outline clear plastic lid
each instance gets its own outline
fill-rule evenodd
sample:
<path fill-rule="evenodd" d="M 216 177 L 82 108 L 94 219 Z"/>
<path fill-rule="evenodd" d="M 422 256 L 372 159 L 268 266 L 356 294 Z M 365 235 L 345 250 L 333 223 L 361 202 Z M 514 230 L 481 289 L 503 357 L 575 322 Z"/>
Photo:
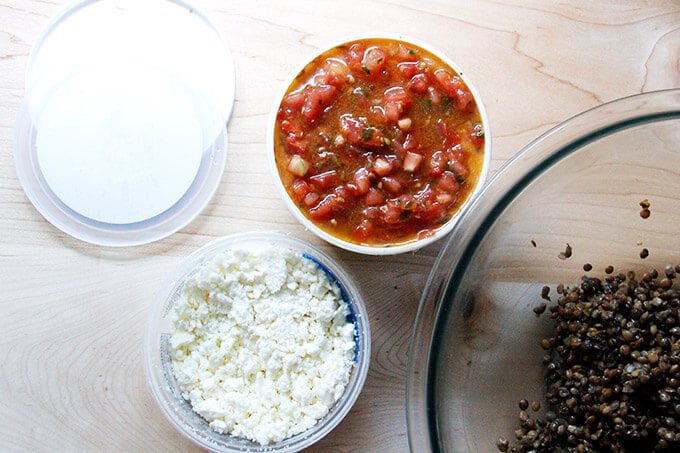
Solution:
<path fill-rule="evenodd" d="M 231 55 L 214 26 L 194 8 L 184 2 L 169 0 L 93 0 L 75 2 L 52 20 L 33 48 L 26 72 L 26 94 L 16 122 L 15 161 L 20 182 L 30 200 L 46 219 L 63 231 L 79 239 L 100 245 L 121 246 L 144 244 L 170 235 L 194 219 L 210 200 L 220 181 L 226 158 L 226 126 L 233 104 L 235 84 Z"/>

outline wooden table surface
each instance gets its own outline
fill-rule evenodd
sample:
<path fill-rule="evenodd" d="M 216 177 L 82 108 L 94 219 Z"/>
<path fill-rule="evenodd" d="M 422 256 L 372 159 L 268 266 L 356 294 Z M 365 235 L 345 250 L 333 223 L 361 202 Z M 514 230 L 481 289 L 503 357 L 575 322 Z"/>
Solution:
<path fill-rule="evenodd" d="M 174 235 L 149 245 L 127 248 L 106 248 L 81 242 L 57 230 L 36 211 L 23 192 L 16 175 L 13 154 L 13 124 L 24 93 L 24 73 L 31 46 L 47 22 L 67 3 L 63 0 L 0 0 L 0 354 L 0 451 L 193 451 L 197 448 L 175 431 L 159 410 L 148 389 L 143 366 L 142 341 L 148 309 L 164 278 L 185 255 L 218 236 L 247 231 L 278 229 L 317 244 L 339 260 L 357 280 L 366 301 L 373 333 L 371 369 L 363 391 L 348 417 L 312 450 L 397 452 L 408 450 L 405 413 L 405 380 L 411 330 L 425 281 L 442 243 L 435 244 L 415 253 L 388 257 L 361 256 L 329 246 L 305 231 L 286 209 L 272 183 L 266 159 L 265 136 L 267 118 L 276 92 L 291 70 L 319 47 L 345 36 L 378 31 L 405 34 L 434 45 L 459 64 L 478 88 L 488 111 L 492 130 L 493 172 L 531 140 L 558 123 L 586 109 L 623 96 L 665 88 L 680 87 L 680 1 L 511 0 L 503 1 L 352 0 L 290 1 L 260 0 L 239 1 L 193 0 L 216 25 L 230 47 L 236 67 L 236 100 L 230 122 L 226 171 L 212 201 L 197 219 Z"/>

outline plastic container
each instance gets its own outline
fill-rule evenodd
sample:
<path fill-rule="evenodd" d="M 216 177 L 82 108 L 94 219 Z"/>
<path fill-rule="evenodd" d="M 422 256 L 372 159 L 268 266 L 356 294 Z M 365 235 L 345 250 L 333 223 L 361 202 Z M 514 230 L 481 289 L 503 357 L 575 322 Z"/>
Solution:
<path fill-rule="evenodd" d="M 15 163 L 19 179 L 29 199 L 40 213 L 57 228 L 83 241 L 110 246 L 138 245 L 160 239 L 185 226 L 205 207 L 219 184 L 226 158 L 226 124 L 231 113 L 235 86 L 233 65 L 230 54 L 218 32 L 205 16 L 184 1 L 162 0 L 91 0 L 72 3 L 53 19 L 37 40 L 27 64 L 25 98 L 17 117 L 15 132 Z"/>
<path fill-rule="evenodd" d="M 177 429 L 201 447 L 214 451 L 288 452 L 300 450 L 311 445 L 329 433 L 348 413 L 362 390 L 368 371 L 370 359 L 370 333 L 368 317 L 361 295 L 348 274 L 328 255 L 304 241 L 280 233 L 258 232 L 232 235 L 218 239 L 201 248 L 182 261 L 161 288 L 150 312 L 145 336 L 144 353 L 148 381 L 153 394 L 162 411 Z M 249 250 L 266 248 L 271 246 L 288 248 L 317 263 L 340 288 L 344 302 L 348 304 L 355 329 L 355 359 L 348 383 L 342 396 L 331 409 L 329 413 L 308 430 L 277 443 L 264 446 L 246 439 L 218 433 L 211 428 L 206 421 L 193 411 L 190 403 L 182 398 L 173 374 L 171 360 L 168 355 L 168 342 L 172 329 L 171 314 L 173 306 L 181 295 L 184 282 L 200 265 L 227 250 L 244 249 Z"/>
<path fill-rule="evenodd" d="M 386 33 L 374 33 L 370 34 L 347 37 L 330 44 L 316 51 L 299 66 L 294 69 L 285 81 L 276 97 L 269 119 L 267 135 L 267 150 L 271 171 L 277 190 L 289 210 L 298 221 L 306 228 L 322 239 L 336 246 L 353 252 L 371 255 L 391 255 L 414 251 L 443 238 L 453 229 L 459 218 L 461 213 L 479 193 L 484 185 L 489 170 L 491 159 L 491 134 L 488 117 L 480 95 L 465 72 L 444 53 L 430 45 L 410 37 Z M 446 222 L 436 228 L 434 233 L 424 238 L 410 240 L 397 243 L 363 244 L 340 238 L 321 228 L 303 213 L 288 193 L 281 179 L 277 166 L 274 148 L 274 140 L 277 116 L 282 100 L 300 72 L 312 61 L 329 50 L 356 41 L 365 39 L 384 39 L 397 41 L 423 49 L 439 58 L 443 63 L 455 71 L 465 83 L 474 97 L 484 130 L 484 159 L 481 171 L 473 189 L 462 205 L 450 217 Z"/>

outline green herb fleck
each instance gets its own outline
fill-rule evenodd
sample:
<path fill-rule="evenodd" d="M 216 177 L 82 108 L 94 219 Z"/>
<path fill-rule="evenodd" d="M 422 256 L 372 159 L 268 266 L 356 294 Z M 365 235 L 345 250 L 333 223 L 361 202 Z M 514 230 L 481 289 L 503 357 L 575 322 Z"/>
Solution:
<path fill-rule="evenodd" d="M 422 99 L 418 101 L 421 107 L 426 114 L 430 113 L 432 101 L 430 98 L 425 98 L 427 99 Z"/>
<path fill-rule="evenodd" d="M 370 127 L 364 129 L 363 128 L 361 137 L 362 141 L 367 141 L 371 139 L 373 135 L 374 131 L 374 128 Z"/>
<path fill-rule="evenodd" d="M 362 65 L 361 69 L 365 72 L 365 73 L 370 74 L 370 70 L 365 66 Z"/>
<path fill-rule="evenodd" d="M 417 53 L 414 50 L 409 48 L 408 51 L 408 52 L 410 55 L 414 55 Z"/>

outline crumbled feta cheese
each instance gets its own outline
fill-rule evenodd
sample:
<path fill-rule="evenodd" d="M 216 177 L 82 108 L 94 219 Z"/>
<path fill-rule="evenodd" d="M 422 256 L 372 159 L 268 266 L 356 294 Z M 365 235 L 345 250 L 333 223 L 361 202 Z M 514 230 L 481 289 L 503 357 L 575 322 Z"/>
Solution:
<path fill-rule="evenodd" d="M 350 310 L 341 297 L 339 288 L 316 263 L 289 249 L 272 247 L 256 251 L 230 250 L 203 264 L 185 283 L 182 296 L 175 305 L 173 315 L 174 332 L 169 342 L 174 374 L 183 395 L 215 431 L 249 439 L 264 445 L 274 443 L 306 430 L 317 423 L 341 396 L 349 380 L 355 350 L 354 325 L 346 320 Z"/>

